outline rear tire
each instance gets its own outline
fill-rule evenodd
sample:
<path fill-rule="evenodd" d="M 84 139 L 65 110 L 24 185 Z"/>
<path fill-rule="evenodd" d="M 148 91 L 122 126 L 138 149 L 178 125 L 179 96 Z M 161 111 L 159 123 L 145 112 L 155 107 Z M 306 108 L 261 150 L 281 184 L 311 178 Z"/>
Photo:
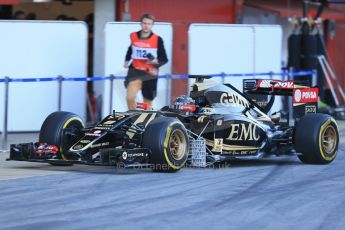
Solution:
<path fill-rule="evenodd" d="M 150 149 L 152 153 L 150 157 L 150 161 L 153 165 L 153 171 L 162 172 L 175 172 L 181 169 L 185 164 L 187 160 L 189 151 L 189 140 L 187 132 L 183 124 L 179 120 L 175 118 L 163 117 L 159 117 L 148 124 L 145 130 L 143 137 L 143 147 Z"/>
<path fill-rule="evenodd" d="M 328 164 L 334 160 L 337 154 L 339 139 L 339 135 L 336 121 L 331 116 L 324 114 L 310 114 L 301 118 L 296 126 L 294 138 L 296 152 L 303 154 L 297 156 L 303 163 L 312 164 Z"/>
<path fill-rule="evenodd" d="M 59 149 L 59 158 L 65 159 L 64 153 L 74 144 L 77 138 L 74 138 L 66 135 L 65 130 L 68 129 L 75 129 L 77 133 L 84 127 L 83 123 L 80 117 L 75 114 L 68 112 L 58 111 L 60 112 L 55 112 L 49 115 L 42 124 L 39 136 L 39 142 L 57 146 Z M 69 163 L 50 163 L 51 165 L 58 166 L 70 166 L 74 164 Z"/>

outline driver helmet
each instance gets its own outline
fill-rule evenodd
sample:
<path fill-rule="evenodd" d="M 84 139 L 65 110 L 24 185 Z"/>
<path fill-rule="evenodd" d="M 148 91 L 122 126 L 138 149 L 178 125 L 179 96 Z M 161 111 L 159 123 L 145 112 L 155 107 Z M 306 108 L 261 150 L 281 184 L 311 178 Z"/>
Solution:
<path fill-rule="evenodd" d="M 194 112 L 196 109 L 195 99 L 194 101 L 191 97 L 184 95 L 183 95 L 176 97 L 176 98 L 173 104 L 173 108 L 175 111 L 182 112 Z"/>

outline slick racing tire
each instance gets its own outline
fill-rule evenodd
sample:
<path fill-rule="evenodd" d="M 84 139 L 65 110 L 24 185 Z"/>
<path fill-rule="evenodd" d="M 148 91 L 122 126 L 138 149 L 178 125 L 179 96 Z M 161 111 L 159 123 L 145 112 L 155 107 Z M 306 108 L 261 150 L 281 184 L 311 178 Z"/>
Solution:
<path fill-rule="evenodd" d="M 189 151 L 189 140 L 187 132 L 183 124 L 179 120 L 175 118 L 163 117 L 159 117 L 148 124 L 145 130 L 143 137 L 143 147 L 151 150 L 150 163 L 153 164 L 153 171 L 160 172 L 175 172 L 181 169 L 186 163 Z"/>
<path fill-rule="evenodd" d="M 301 118 L 296 127 L 295 132 L 294 138 L 295 148 L 296 152 L 302 154 L 297 156 L 303 163 L 312 164 L 328 164 L 334 160 L 337 154 L 339 139 L 339 135 L 336 121 L 331 116 L 324 114 L 310 114 Z"/>
<path fill-rule="evenodd" d="M 46 118 L 41 127 L 39 137 L 39 143 L 45 143 L 57 146 L 59 149 L 59 159 L 65 159 L 64 153 L 77 141 L 79 132 L 84 126 L 82 121 L 80 117 L 72 113 L 68 112 L 58 111 L 60 112 L 55 112 L 51 114 Z M 50 163 L 51 165 L 58 166 L 69 166 L 74 164 L 68 163 Z M 65 132 L 68 128 L 74 135 L 70 135 Z"/>

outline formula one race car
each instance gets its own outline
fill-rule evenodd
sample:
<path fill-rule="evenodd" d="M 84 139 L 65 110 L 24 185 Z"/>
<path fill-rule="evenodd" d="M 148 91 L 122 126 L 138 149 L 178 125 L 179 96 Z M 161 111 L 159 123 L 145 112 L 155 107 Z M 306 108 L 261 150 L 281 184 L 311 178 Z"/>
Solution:
<path fill-rule="evenodd" d="M 113 112 L 92 128 L 85 128 L 82 121 L 77 115 L 67 112 L 55 112 L 48 116 L 41 127 L 38 143 L 15 144 L 11 145 L 10 156 L 9 160 L 45 162 L 55 165 L 87 164 L 92 165 L 111 165 L 128 167 L 143 166 L 151 167 L 155 171 L 171 172 L 179 170 L 186 164 L 198 167 L 204 167 L 213 163 L 236 159 L 259 158 L 270 155 L 297 155 L 303 163 L 327 164 L 333 161 L 337 154 L 339 137 L 336 121 L 331 116 L 317 113 L 318 89 L 299 85 L 292 81 L 264 80 L 243 80 L 244 89 L 243 93 L 229 84 L 222 84 L 205 80 L 206 76 L 189 76 L 196 79 L 189 96 L 178 96 L 172 106 L 167 106 L 158 111 L 144 110 L 145 104 L 138 102 L 138 109 L 125 112 Z M 292 96 L 295 118 L 292 123 L 288 117 L 284 120 L 282 116 L 283 112 L 268 115 L 274 101 L 275 95 Z M 270 100 L 262 100 L 262 96 L 270 97 Z"/>

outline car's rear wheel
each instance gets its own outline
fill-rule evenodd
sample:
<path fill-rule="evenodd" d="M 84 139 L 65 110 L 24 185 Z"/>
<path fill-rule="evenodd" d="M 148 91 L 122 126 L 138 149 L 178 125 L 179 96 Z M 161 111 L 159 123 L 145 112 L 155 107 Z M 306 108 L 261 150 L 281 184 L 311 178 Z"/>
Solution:
<path fill-rule="evenodd" d="M 294 138 L 296 152 L 302 155 L 298 155 L 298 157 L 303 163 L 316 164 L 327 164 L 333 161 L 337 154 L 339 139 L 339 135 L 337 125 L 335 120 L 331 116 L 324 114 L 310 114 L 301 118 L 296 126 Z"/>
<path fill-rule="evenodd" d="M 152 154 L 150 157 L 150 161 L 153 165 L 153 170 L 159 172 L 175 172 L 181 169 L 185 164 L 187 160 L 189 151 L 189 140 L 187 132 L 184 126 L 178 119 L 174 118 L 163 117 L 159 117 L 147 125 L 143 138 L 143 147 L 150 149 Z"/>
<path fill-rule="evenodd" d="M 57 146 L 59 149 L 59 158 L 66 159 L 65 154 L 68 150 L 80 137 L 80 132 L 82 128 L 83 130 L 84 125 L 81 119 L 78 115 L 68 112 L 58 111 L 60 112 L 55 112 L 49 115 L 42 124 L 39 136 L 39 142 Z M 74 164 L 68 163 L 49 163 L 57 166 L 69 166 Z"/>

